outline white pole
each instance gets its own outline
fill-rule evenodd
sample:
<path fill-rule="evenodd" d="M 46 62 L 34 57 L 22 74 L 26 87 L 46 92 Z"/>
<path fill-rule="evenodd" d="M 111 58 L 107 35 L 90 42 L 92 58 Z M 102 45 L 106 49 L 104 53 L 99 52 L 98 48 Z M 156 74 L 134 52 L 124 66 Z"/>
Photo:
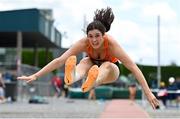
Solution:
<path fill-rule="evenodd" d="M 83 29 L 82 30 L 84 34 L 85 37 L 86 35 L 86 30 L 88 23 L 86 17 L 86 15 L 84 15 L 83 22 Z M 84 58 L 86 57 L 86 53 L 84 51 L 82 54 L 83 59 Z M 85 78 L 81 81 L 84 82 L 85 82 Z"/>
<path fill-rule="evenodd" d="M 157 50 L 158 58 L 157 56 L 158 60 L 157 58 L 158 63 L 157 68 L 157 76 L 158 84 L 158 88 L 160 88 L 161 76 L 161 65 L 160 60 L 161 62 L 160 55 L 161 55 L 160 52 L 160 16 L 158 16 L 157 21 L 158 30 L 156 31 L 158 32 L 157 35 L 157 42 L 158 40 L 157 45 Z"/>
<path fill-rule="evenodd" d="M 23 37 L 22 39 L 23 35 L 22 37 L 22 32 L 18 31 L 17 34 L 17 76 L 20 76 L 22 72 L 21 71 L 21 63 L 22 51 L 22 47 Z M 22 101 L 22 89 L 23 91 L 22 87 L 23 89 L 22 85 L 22 81 L 18 81 L 18 89 L 17 87 L 18 95 L 18 99 L 16 100 L 21 101 Z"/>
<path fill-rule="evenodd" d="M 82 30 L 84 34 L 85 37 L 86 35 L 86 30 L 88 23 L 86 17 L 86 15 L 84 15 L 83 22 L 83 29 Z M 86 55 L 87 54 L 83 52 L 83 59 Z"/>

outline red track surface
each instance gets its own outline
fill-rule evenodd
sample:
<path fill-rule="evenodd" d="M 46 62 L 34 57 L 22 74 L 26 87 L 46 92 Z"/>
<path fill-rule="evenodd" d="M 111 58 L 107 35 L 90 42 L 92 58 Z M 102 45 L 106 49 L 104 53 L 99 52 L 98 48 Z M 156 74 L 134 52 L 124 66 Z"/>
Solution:
<path fill-rule="evenodd" d="M 126 100 L 113 100 L 109 102 L 105 108 L 104 112 L 100 115 L 100 118 L 150 118 L 147 112 L 144 111 L 146 110 L 143 110 L 140 106 L 135 103 L 130 102 L 132 101 Z"/>

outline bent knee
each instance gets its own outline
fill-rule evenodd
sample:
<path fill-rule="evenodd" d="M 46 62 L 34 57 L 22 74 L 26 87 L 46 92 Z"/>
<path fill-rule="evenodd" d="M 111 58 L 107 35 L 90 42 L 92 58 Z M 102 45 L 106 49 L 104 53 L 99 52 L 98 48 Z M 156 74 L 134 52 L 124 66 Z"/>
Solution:
<path fill-rule="evenodd" d="M 105 62 L 99 67 L 102 67 L 106 69 L 112 69 L 113 67 L 112 68 L 112 63 L 110 62 Z"/>
<path fill-rule="evenodd" d="M 83 58 L 80 62 L 82 64 L 87 64 L 92 63 L 89 57 L 87 57 Z"/>
<path fill-rule="evenodd" d="M 116 64 L 109 62 L 105 62 L 100 66 L 102 67 L 109 70 L 110 71 L 116 72 L 116 73 L 120 74 L 119 68 Z"/>

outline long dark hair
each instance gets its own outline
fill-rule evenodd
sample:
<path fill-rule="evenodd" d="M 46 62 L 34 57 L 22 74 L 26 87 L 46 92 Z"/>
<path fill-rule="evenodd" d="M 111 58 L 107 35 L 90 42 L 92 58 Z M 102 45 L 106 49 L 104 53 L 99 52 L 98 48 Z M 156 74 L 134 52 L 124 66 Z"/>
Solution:
<path fill-rule="evenodd" d="M 105 9 L 98 10 L 98 8 L 95 12 L 94 11 L 95 15 L 93 19 L 93 23 L 92 21 L 88 26 L 86 31 L 87 33 L 87 35 L 89 31 L 95 29 L 96 29 L 100 30 L 103 35 L 104 35 L 104 33 L 109 31 L 112 23 L 114 19 L 114 15 L 111 8 L 109 7 L 108 7 Z"/>

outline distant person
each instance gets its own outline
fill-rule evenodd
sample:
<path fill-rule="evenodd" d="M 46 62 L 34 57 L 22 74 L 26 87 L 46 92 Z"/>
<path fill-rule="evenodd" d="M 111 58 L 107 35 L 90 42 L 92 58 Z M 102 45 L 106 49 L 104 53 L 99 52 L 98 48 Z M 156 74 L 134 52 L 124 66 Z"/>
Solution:
<path fill-rule="evenodd" d="M 114 15 L 111 8 L 107 7 L 106 9 L 96 9 L 95 14 L 93 21 L 87 26 L 86 32 L 87 36 L 83 37 L 78 41 L 71 46 L 66 52 L 57 58 L 52 61 L 39 71 L 29 76 L 22 76 L 17 78 L 21 80 L 25 80 L 29 82 L 33 81 L 42 76 L 58 68 L 63 66 L 65 63 L 65 75 L 64 79 L 66 84 L 70 85 L 79 80 L 87 76 L 86 81 L 81 85 L 82 92 L 87 92 L 94 87 L 104 84 L 108 84 L 114 82 L 118 79 L 120 73 L 119 66 L 120 60 L 124 66 L 131 71 L 139 82 L 142 88 L 146 95 L 147 99 L 153 108 L 154 110 L 159 104 L 159 102 L 151 91 L 142 73 L 136 64 L 132 60 L 118 43 L 112 36 L 107 33 L 110 29 L 112 23 L 114 19 Z M 82 59 L 78 65 L 76 55 L 85 52 L 89 56 Z"/>
<path fill-rule="evenodd" d="M 176 81 L 174 77 L 170 77 L 169 80 L 169 86 L 167 88 L 168 91 L 172 91 L 176 92 L 178 90 L 178 86 Z M 172 104 L 172 100 L 174 100 L 178 101 L 178 94 L 174 93 L 168 93 L 168 98 Z"/>
<path fill-rule="evenodd" d="M 63 82 L 62 89 L 62 97 L 68 98 L 66 97 L 70 96 L 68 95 L 69 91 L 69 86 L 65 84 L 64 80 L 61 81 Z"/>
<path fill-rule="evenodd" d="M 157 94 L 158 98 L 158 99 L 162 100 L 164 106 L 167 107 L 167 98 L 168 94 L 167 89 L 164 82 L 161 82 L 160 84 L 160 88 Z"/>
<path fill-rule="evenodd" d="M 169 80 L 169 84 L 167 88 L 168 91 L 177 91 L 178 89 L 178 87 L 176 81 L 174 77 L 170 77 Z M 171 93 L 169 94 L 168 95 L 169 99 L 172 99 L 170 100 L 176 99 L 176 95 L 177 96 L 175 93 Z"/>
<path fill-rule="evenodd" d="M 58 76 L 54 76 L 51 81 L 52 82 L 52 86 L 53 86 L 55 92 L 54 97 L 60 97 L 62 89 L 63 83 L 62 84 L 62 79 Z"/>
<path fill-rule="evenodd" d="M 65 84 L 63 86 L 63 96 L 67 98 L 69 95 L 69 86 Z"/>
<path fill-rule="evenodd" d="M 4 91 L 5 87 L 5 85 L 1 72 L 0 74 L 0 103 L 4 103 L 6 101 L 5 96 L 5 89 Z"/>
<path fill-rule="evenodd" d="M 135 77 L 130 73 L 128 76 L 129 82 L 128 86 L 129 94 L 129 98 L 133 103 L 135 101 L 137 89 L 137 85 L 136 82 L 137 84 Z"/>
<path fill-rule="evenodd" d="M 94 87 L 93 90 L 92 88 L 89 92 L 88 99 L 91 100 L 96 100 L 96 95 Z"/>

